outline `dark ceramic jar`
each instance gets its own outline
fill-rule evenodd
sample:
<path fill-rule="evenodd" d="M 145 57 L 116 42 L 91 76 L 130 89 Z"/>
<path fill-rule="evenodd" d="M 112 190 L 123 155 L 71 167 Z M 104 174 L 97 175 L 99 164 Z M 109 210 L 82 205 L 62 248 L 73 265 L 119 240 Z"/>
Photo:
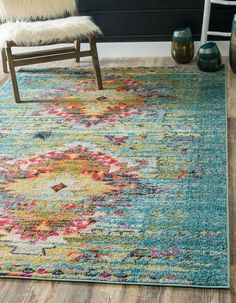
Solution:
<path fill-rule="evenodd" d="M 199 49 L 197 56 L 197 64 L 200 70 L 207 72 L 214 72 L 219 70 L 222 66 L 222 61 L 221 54 L 215 42 L 207 42 L 206 44 L 202 45 Z"/>
<path fill-rule="evenodd" d="M 187 27 L 186 28 L 182 28 L 175 30 L 173 34 L 172 41 L 171 53 L 174 60 L 178 63 L 189 63 L 192 59 L 194 55 L 194 45 L 192 37 L 191 29 Z"/>
<path fill-rule="evenodd" d="M 232 28 L 232 32 L 230 46 L 230 54 L 229 52 L 230 65 L 233 72 L 236 73 L 236 14 L 235 14 L 233 19 Z"/>

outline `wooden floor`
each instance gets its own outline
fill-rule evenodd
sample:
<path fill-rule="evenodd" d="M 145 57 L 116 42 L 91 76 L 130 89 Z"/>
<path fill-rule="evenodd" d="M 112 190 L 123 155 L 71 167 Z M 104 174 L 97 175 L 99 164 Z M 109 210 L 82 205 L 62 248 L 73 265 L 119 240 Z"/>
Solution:
<path fill-rule="evenodd" d="M 228 92 L 229 110 L 228 117 L 229 133 L 228 137 L 229 147 L 229 178 L 230 208 L 231 248 L 231 290 L 220 290 L 172 287 L 125 286 L 119 285 L 96 284 L 80 283 L 58 282 L 43 282 L 15 280 L 0 280 L 0 303 L 99 303 L 196 303 L 236 303 L 236 202 L 236 76 L 228 68 Z M 102 67 L 113 66 L 151 66 L 174 65 L 172 58 L 152 58 L 138 59 L 102 60 L 101 63 Z M 76 64 L 69 59 L 67 62 L 54 63 L 40 66 L 71 66 L 75 67 Z M 0 69 L 0 84 L 7 78 Z M 91 61 L 83 61 L 80 65 L 88 65 Z"/>

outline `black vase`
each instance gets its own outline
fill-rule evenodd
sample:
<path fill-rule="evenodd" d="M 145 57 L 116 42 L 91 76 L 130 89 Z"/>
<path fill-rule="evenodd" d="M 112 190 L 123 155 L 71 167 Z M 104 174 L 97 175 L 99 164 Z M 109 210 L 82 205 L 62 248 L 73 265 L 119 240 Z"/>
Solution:
<path fill-rule="evenodd" d="M 222 59 L 221 54 L 215 42 L 208 42 L 207 43 L 202 45 L 199 49 L 197 56 L 197 64 L 200 70 L 204 71 L 205 72 L 215 72 L 219 70 L 222 66 Z"/>
<path fill-rule="evenodd" d="M 192 37 L 191 29 L 187 27 L 186 28 L 182 28 L 175 30 L 173 34 L 172 41 L 171 53 L 174 60 L 178 63 L 185 64 L 185 63 L 189 63 L 192 59 L 194 55 L 194 45 Z"/>
<path fill-rule="evenodd" d="M 230 44 L 230 54 L 229 52 L 230 65 L 233 72 L 236 73 L 236 14 L 235 14 L 233 19 L 232 28 L 232 32 Z"/>

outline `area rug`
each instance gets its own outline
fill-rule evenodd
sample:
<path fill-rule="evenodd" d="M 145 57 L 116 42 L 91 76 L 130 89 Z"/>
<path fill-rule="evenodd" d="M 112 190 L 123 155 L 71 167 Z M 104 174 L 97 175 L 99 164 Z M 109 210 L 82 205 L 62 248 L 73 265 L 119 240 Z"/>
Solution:
<path fill-rule="evenodd" d="M 95 87 L 94 76 L 91 70 L 46 69 L 22 70 L 17 74 L 23 102 L 15 105 L 12 93 L 11 82 L 7 82 L 0 91 L 0 277 L 13 278 L 134 284 L 229 288 L 229 269 L 227 194 L 227 140 L 225 70 L 210 74 L 201 72 L 195 67 L 183 68 L 179 67 L 145 68 L 102 69 L 105 90 L 97 91 Z"/>

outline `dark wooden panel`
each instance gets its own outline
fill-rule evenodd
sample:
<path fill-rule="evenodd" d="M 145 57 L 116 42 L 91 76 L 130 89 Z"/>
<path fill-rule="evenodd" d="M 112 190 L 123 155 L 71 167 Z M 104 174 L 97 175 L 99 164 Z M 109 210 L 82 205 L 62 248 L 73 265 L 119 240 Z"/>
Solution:
<path fill-rule="evenodd" d="M 104 37 L 99 40 L 104 41 L 167 41 L 171 39 L 173 31 L 177 28 L 187 26 L 191 28 L 195 40 L 199 40 L 200 36 L 202 19 L 202 10 L 198 9 L 199 10 L 186 10 L 184 15 L 179 16 L 180 12 L 176 10 L 160 11 L 135 11 L 131 12 L 127 11 L 123 12 L 93 12 L 90 14 L 103 31 Z M 211 13 L 215 16 L 211 21 L 210 29 L 230 31 L 231 25 L 231 21 L 233 17 L 233 12 L 229 13 L 227 19 L 221 10 L 215 10 Z"/>
<path fill-rule="evenodd" d="M 236 14 L 236 6 L 232 8 L 228 7 L 229 8 L 223 7 L 225 8 L 215 6 L 212 10 L 211 15 L 210 30 L 222 31 L 231 31 L 232 22 L 234 14 Z"/>
<path fill-rule="evenodd" d="M 191 26 L 193 33 L 198 33 L 198 24 L 200 23 L 202 16 L 202 12 L 199 10 L 191 11 L 187 11 L 184 18 L 179 18 L 179 12 L 175 10 L 176 11 L 153 11 L 113 12 L 93 12 L 92 15 L 96 23 L 100 25 L 103 31 L 105 36 L 114 35 L 114 36 L 118 35 L 146 35 L 144 34 L 153 35 L 167 35 L 171 34 L 176 28 L 186 26 Z"/>
<path fill-rule="evenodd" d="M 204 0 L 188 0 L 190 1 L 178 0 L 174 1 L 170 0 L 128 0 L 124 1 L 110 0 L 80 0 L 80 11 L 81 15 L 88 15 L 92 16 L 96 23 L 100 26 L 105 35 L 99 41 L 112 41 L 116 42 L 127 41 L 166 41 L 171 40 L 173 31 L 177 28 L 188 26 L 192 29 L 194 39 L 199 41 L 201 31 L 203 12 L 203 8 Z M 236 7 L 213 6 L 210 29 L 220 31 L 230 31 L 233 15 L 236 11 Z M 219 41 L 224 38 L 218 37 Z"/>
<path fill-rule="evenodd" d="M 169 0 L 79 0 L 79 10 L 84 11 L 99 11 L 132 10 L 149 10 L 172 9 L 176 9 L 197 8 L 203 8 L 203 0 L 175 0 L 177 1 Z"/>

